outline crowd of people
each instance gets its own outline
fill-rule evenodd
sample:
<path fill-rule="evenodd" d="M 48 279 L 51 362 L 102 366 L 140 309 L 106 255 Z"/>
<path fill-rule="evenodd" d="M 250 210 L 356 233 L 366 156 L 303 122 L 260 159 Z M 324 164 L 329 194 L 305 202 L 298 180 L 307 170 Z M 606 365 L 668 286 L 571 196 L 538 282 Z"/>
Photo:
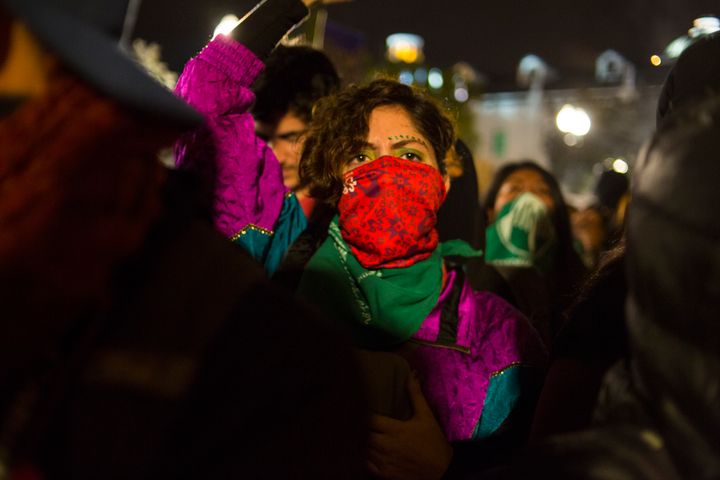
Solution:
<path fill-rule="evenodd" d="M 186 64 L 172 93 L 156 83 L 116 45 L 126 19 L 127 0 L 99 7 L 89 0 L 1 0 L 0 5 L 0 461 L 0 478 L 37 480 L 59 478 L 246 478 L 523 479 L 711 479 L 720 477 L 720 224 L 714 210 L 720 171 L 716 161 L 720 124 L 720 35 L 702 37 L 681 56 L 667 80 L 658 109 L 658 130 L 639 156 L 630 192 L 627 177 L 606 173 L 597 185 L 597 204 L 578 213 L 568 205 L 554 174 L 528 158 L 498 168 L 487 192 L 479 192 L 473 158 L 446 108 L 424 91 L 387 78 L 344 87 L 331 61 L 320 50 L 277 45 L 321 0 L 263 0 L 230 33 L 217 36 Z M 157 155 L 173 145 L 175 168 L 166 168 Z"/>

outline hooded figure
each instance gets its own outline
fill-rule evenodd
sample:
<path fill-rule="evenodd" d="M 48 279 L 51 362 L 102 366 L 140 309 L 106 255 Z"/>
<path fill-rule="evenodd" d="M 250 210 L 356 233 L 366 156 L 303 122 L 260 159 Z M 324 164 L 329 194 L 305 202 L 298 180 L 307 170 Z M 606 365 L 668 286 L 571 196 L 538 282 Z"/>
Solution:
<path fill-rule="evenodd" d="M 669 74 L 663 87 L 658 104 L 657 115 L 658 129 L 670 115 L 688 105 L 696 103 L 704 98 L 720 92 L 720 34 L 717 33 L 702 37 L 684 51 Z"/>

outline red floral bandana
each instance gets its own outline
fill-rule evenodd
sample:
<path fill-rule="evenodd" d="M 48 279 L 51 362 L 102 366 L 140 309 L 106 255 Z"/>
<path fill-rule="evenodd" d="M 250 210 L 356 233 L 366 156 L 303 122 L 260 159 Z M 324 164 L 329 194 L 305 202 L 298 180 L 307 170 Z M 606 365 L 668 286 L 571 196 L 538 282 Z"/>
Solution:
<path fill-rule="evenodd" d="M 365 268 L 370 269 L 407 267 L 429 257 L 438 245 L 438 235 L 435 229 L 437 214 L 446 194 L 443 178 L 437 170 L 431 166 L 414 161 L 385 156 L 346 173 L 343 194 L 338 204 L 340 230 L 343 238 L 360 264 Z"/>

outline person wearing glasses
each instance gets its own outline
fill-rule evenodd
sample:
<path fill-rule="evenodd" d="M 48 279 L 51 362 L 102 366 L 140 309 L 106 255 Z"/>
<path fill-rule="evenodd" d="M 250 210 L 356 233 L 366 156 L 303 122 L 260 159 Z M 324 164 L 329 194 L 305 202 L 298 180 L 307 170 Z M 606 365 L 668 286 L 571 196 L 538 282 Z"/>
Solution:
<path fill-rule="evenodd" d="M 276 48 L 267 59 L 265 69 L 253 86 L 256 99 L 252 109 L 257 135 L 267 142 L 280 163 L 284 186 L 295 193 L 306 217 L 310 219 L 317 204 L 308 194 L 308 187 L 300 184 L 299 163 L 305 134 L 311 123 L 313 106 L 317 100 L 337 91 L 340 86 L 340 80 L 334 66 L 325 54 L 318 50 L 304 46 L 281 46 Z"/>

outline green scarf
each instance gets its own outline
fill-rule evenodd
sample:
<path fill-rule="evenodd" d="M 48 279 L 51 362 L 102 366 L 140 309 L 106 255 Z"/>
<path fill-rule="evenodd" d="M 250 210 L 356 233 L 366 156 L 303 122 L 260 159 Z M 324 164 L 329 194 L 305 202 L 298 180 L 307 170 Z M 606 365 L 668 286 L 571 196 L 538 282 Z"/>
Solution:
<path fill-rule="evenodd" d="M 372 270 L 364 269 L 356 259 L 342 237 L 336 218 L 330 224 L 328 237 L 306 266 L 298 288 L 298 295 L 319 307 L 344 330 L 349 334 L 354 343 L 363 348 L 380 349 L 404 342 L 414 334 L 438 301 L 442 286 L 442 257 L 450 255 L 457 256 L 477 256 L 482 254 L 463 241 L 455 240 L 441 244 L 428 258 L 409 267 Z"/>
<path fill-rule="evenodd" d="M 487 263 L 498 265 L 521 266 L 534 266 L 543 272 L 548 272 L 552 265 L 556 241 L 555 229 L 547 207 L 536 195 L 526 192 L 504 206 L 493 224 L 486 229 L 486 249 L 485 258 Z"/>

